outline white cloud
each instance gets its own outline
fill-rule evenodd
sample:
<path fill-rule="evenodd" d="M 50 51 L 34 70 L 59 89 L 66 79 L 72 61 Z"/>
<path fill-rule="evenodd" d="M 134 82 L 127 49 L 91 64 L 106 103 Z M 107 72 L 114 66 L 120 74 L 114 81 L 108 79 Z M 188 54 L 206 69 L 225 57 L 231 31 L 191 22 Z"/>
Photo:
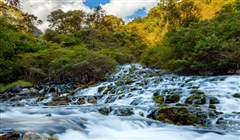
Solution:
<path fill-rule="evenodd" d="M 130 20 L 126 18 L 132 15 L 140 9 L 146 9 L 146 13 L 147 12 L 153 7 L 156 5 L 157 5 L 157 0 L 110 0 L 110 3 L 108 3 L 104 5 L 102 5 L 103 9 L 107 11 L 108 14 L 110 14 L 123 18 L 125 20 Z"/>
<path fill-rule="evenodd" d="M 47 17 L 51 12 L 52 11 L 59 9 L 62 9 L 63 11 L 76 10 L 82 10 L 88 12 L 92 11 L 90 9 L 90 8 L 83 4 L 83 0 L 26 0 L 21 3 L 21 7 L 24 12 L 28 12 L 28 13 L 36 15 L 39 19 L 43 21 L 43 24 L 38 26 L 39 29 L 44 30 L 47 28 L 48 28 L 49 23 L 47 21 Z"/>
<path fill-rule="evenodd" d="M 39 19 L 43 21 L 43 24 L 38 26 L 39 29 L 44 30 L 49 27 L 48 26 L 47 17 L 50 13 L 50 12 L 58 9 L 62 9 L 63 11 L 76 10 L 82 10 L 86 12 L 90 12 L 92 10 L 82 2 L 86 1 L 84 0 L 23 0 L 21 6 L 23 11 L 32 14 L 36 15 Z M 130 16 L 134 15 L 134 13 L 140 9 L 141 9 L 145 8 L 147 12 L 153 7 L 157 4 L 157 0 L 110 0 L 110 2 L 106 4 L 102 5 L 101 5 L 105 11 L 106 10 L 107 14 L 111 14 L 124 19 L 126 21 L 127 21 L 131 20 L 126 17 Z"/>

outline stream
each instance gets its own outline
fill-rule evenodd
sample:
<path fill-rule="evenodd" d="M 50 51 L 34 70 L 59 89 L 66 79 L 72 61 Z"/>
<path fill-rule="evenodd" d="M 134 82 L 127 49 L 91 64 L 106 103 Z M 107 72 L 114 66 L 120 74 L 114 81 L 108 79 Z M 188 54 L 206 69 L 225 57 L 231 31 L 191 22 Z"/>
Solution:
<path fill-rule="evenodd" d="M 105 81 L 89 87 L 72 89 L 66 84 L 43 87 L 39 90 L 39 95 L 25 98 L 19 98 L 26 93 L 30 92 L 30 88 L 21 89 L 19 96 L 6 100 L 1 98 L 0 119 L 0 128 L 11 128 L 23 132 L 29 131 L 38 133 L 45 136 L 54 136 L 61 140 L 106 140 L 110 139 L 123 140 L 140 140 L 138 139 L 160 140 L 239 140 L 240 134 L 240 98 L 234 96 L 240 93 L 240 75 L 212 76 L 180 76 L 172 74 L 165 74 L 164 71 L 160 70 L 143 67 L 139 64 L 130 64 L 118 67 L 115 73 L 107 77 Z M 159 120 L 159 118 L 153 119 L 148 115 L 162 106 L 169 108 L 173 107 L 180 108 L 195 109 L 206 113 L 207 118 L 204 124 L 196 121 L 191 125 L 179 125 L 179 122 L 175 123 L 168 119 Z M 205 98 L 203 103 L 198 103 L 199 100 L 188 102 L 190 96 L 201 91 L 201 94 L 195 94 Z M 177 101 L 168 101 L 169 95 L 179 94 Z M 160 96 L 164 97 L 164 103 L 159 103 L 153 99 Z M 215 114 L 209 115 L 212 110 Z M 212 102 L 213 97 L 216 101 Z"/>

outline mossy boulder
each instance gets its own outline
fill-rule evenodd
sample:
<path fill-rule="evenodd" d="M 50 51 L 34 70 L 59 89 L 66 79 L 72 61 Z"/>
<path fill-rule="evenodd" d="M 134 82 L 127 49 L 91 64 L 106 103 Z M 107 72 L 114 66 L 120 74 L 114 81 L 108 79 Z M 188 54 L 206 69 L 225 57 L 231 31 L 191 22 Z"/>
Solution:
<path fill-rule="evenodd" d="M 173 107 L 165 106 L 157 109 L 150 113 L 147 117 L 156 120 L 163 121 L 165 122 L 174 124 L 179 125 L 197 125 L 204 126 L 207 118 L 207 115 L 206 115 L 200 111 L 196 109 L 197 110 L 190 108 L 192 109 L 190 109 L 186 107 Z"/>
<path fill-rule="evenodd" d="M 164 96 L 155 96 L 153 99 L 155 102 L 160 104 L 164 103 Z"/>
<path fill-rule="evenodd" d="M 218 98 L 214 97 L 209 97 L 209 103 L 212 104 L 219 104 L 220 102 Z"/>
<path fill-rule="evenodd" d="M 207 95 L 206 97 L 206 95 L 201 93 L 202 94 L 198 93 L 196 93 L 190 96 L 186 99 L 185 103 L 190 104 L 205 104 L 206 102 Z"/>
<path fill-rule="evenodd" d="M 166 98 L 165 103 L 175 103 L 179 101 L 180 99 L 180 95 L 178 93 L 174 93 L 174 94 L 167 95 Z"/>
<path fill-rule="evenodd" d="M 232 95 L 233 97 L 238 98 L 240 99 L 240 93 L 236 93 Z"/>

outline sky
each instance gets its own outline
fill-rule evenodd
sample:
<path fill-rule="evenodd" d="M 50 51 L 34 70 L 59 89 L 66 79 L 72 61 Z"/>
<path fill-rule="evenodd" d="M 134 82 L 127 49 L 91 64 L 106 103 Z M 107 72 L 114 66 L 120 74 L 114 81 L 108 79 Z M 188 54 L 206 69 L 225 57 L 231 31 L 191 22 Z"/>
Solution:
<path fill-rule="evenodd" d="M 43 24 L 42 24 L 37 27 L 43 31 L 47 28 L 48 28 L 49 23 L 47 21 L 47 15 L 49 15 L 51 11 L 57 10 L 58 9 L 62 9 L 63 11 L 76 10 L 82 10 L 86 12 L 91 12 L 92 9 L 97 6 L 101 6 L 107 13 L 109 15 L 114 15 L 118 17 L 123 19 L 126 22 L 130 21 L 136 17 L 144 17 L 151 8 L 157 5 L 157 0 L 22 0 L 21 5 L 22 10 L 25 12 L 36 15 L 39 19 L 43 21 Z"/>

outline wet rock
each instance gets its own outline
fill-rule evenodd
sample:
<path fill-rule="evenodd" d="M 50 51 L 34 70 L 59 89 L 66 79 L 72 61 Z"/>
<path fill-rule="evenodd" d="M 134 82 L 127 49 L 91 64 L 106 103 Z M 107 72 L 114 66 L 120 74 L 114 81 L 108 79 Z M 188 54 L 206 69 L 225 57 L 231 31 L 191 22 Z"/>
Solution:
<path fill-rule="evenodd" d="M 184 103 L 177 103 L 176 106 L 188 106 L 188 104 Z"/>
<path fill-rule="evenodd" d="M 238 98 L 240 98 L 240 93 L 237 93 L 233 94 L 233 97 Z"/>
<path fill-rule="evenodd" d="M 7 92 L 15 93 L 19 93 L 22 89 L 20 86 L 16 85 L 7 90 Z"/>
<path fill-rule="evenodd" d="M 112 108 L 110 107 L 105 107 L 98 109 L 98 112 L 104 115 L 108 115 L 112 110 Z"/>
<path fill-rule="evenodd" d="M 80 97 L 77 102 L 79 104 L 85 104 L 86 102 L 85 103 L 85 98 L 84 97 Z"/>
<path fill-rule="evenodd" d="M 219 104 L 221 102 L 215 97 L 209 97 L 209 103 L 212 104 Z"/>
<path fill-rule="evenodd" d="M 159 108 L 150 113 L 147 117 L 152 119 L 166 122 L 178 125 L 201 125 L 201 126 L 205 125 L 205 121 L 207 118 L 207 116 L 200 111 L 195 110 L 191 110 L 185 107 L 162 107 L 160 108 Z"/>
<path fill-rule="evenodd" d="M 110 95 L 110 97 L 109 95 L 105 101 L 105 103 L 113 103 L 117 98 L 118 97 L 114 95 Z"/>
<path fill-rule="evenodd" d="M 153 99 L 155 102 L 160 104 L 164 103 L 164 96 L 155 96 Z"/>
<path fill-rule="evenodd" d="M 99 87 L 98 90 L 98 92 L 100 92 L 104 90 L 106 88 L 104 87 Z"/>
<path fill-rule="evenodd" d="M 88 97 L 87 102 L 89 103 L 96 104 L 97 103 L 97 99 L 94 97 Z"/>
<path fill-rule="evenodd" d="M 127 106 L 127 108 L 123 107 L 120 107 L 114 110 L 114 115 L 121 116 L 130 116 L 134 114 L 133 109 L 132 108 L 128 108 Z"/>
<path fill-rule="evenodd" d="M 34 88 L 30 88 L 29 90 L 31 94 L 38 94 L 39 92 L 40 91 Z"/>
<path fill-rule="evenodd" d="M 216 106 L 214 104 L 210 104 L 209 107 L 210 108 L 212 109 L 216 109 Z"/>
<path fill-rule="evenodd" d="M 20 136 L 20 132 L 17 131 L 13 129 L 3 128 L 4 129 L 0 129 L 0 140 L 17 140 Z"/>
<path fill-rule="evenodd" d="M 30 132 L 26 132 L 24 135 L 22 140 L 49 140 L 49 139 L 38 134 Z"/>
<path fill-rule="evenodd" d="M 53 115 L 50 113 L 45 116 L 47 117 L 51 117 Z"/>
<path fill-rule="evenodd" d="M 47 103 L 44 105 L 50 106 L 54 106 L 67 105 L 70 101 L 71 103 L 71 99 L 69 97 L 65 96 L 57 98 L 54 98 L 52 102 Z"/>
<path fill-rule="evenodd" d="M 130 104 L 131 105 L 137 105 L 141 102 L 141 98 L 136 98 L 138 99 L 134 99 Z"/>
<path fill-rule="evenodd" d="M 179 101 L 180 99 L 180 95 L 176 93 L 168 95 L 166 97 L 165 103 L 175 103 Z"/>
<path fill-rule="evenodd" d="M 205 104 L 206 102 L 206 98 L 207 96 L 206 95 L 201 93 L 202 94 L 198 93 L 196 93 L 192 95 L 186 99 L 185 103 L 192 104 Z"/>

